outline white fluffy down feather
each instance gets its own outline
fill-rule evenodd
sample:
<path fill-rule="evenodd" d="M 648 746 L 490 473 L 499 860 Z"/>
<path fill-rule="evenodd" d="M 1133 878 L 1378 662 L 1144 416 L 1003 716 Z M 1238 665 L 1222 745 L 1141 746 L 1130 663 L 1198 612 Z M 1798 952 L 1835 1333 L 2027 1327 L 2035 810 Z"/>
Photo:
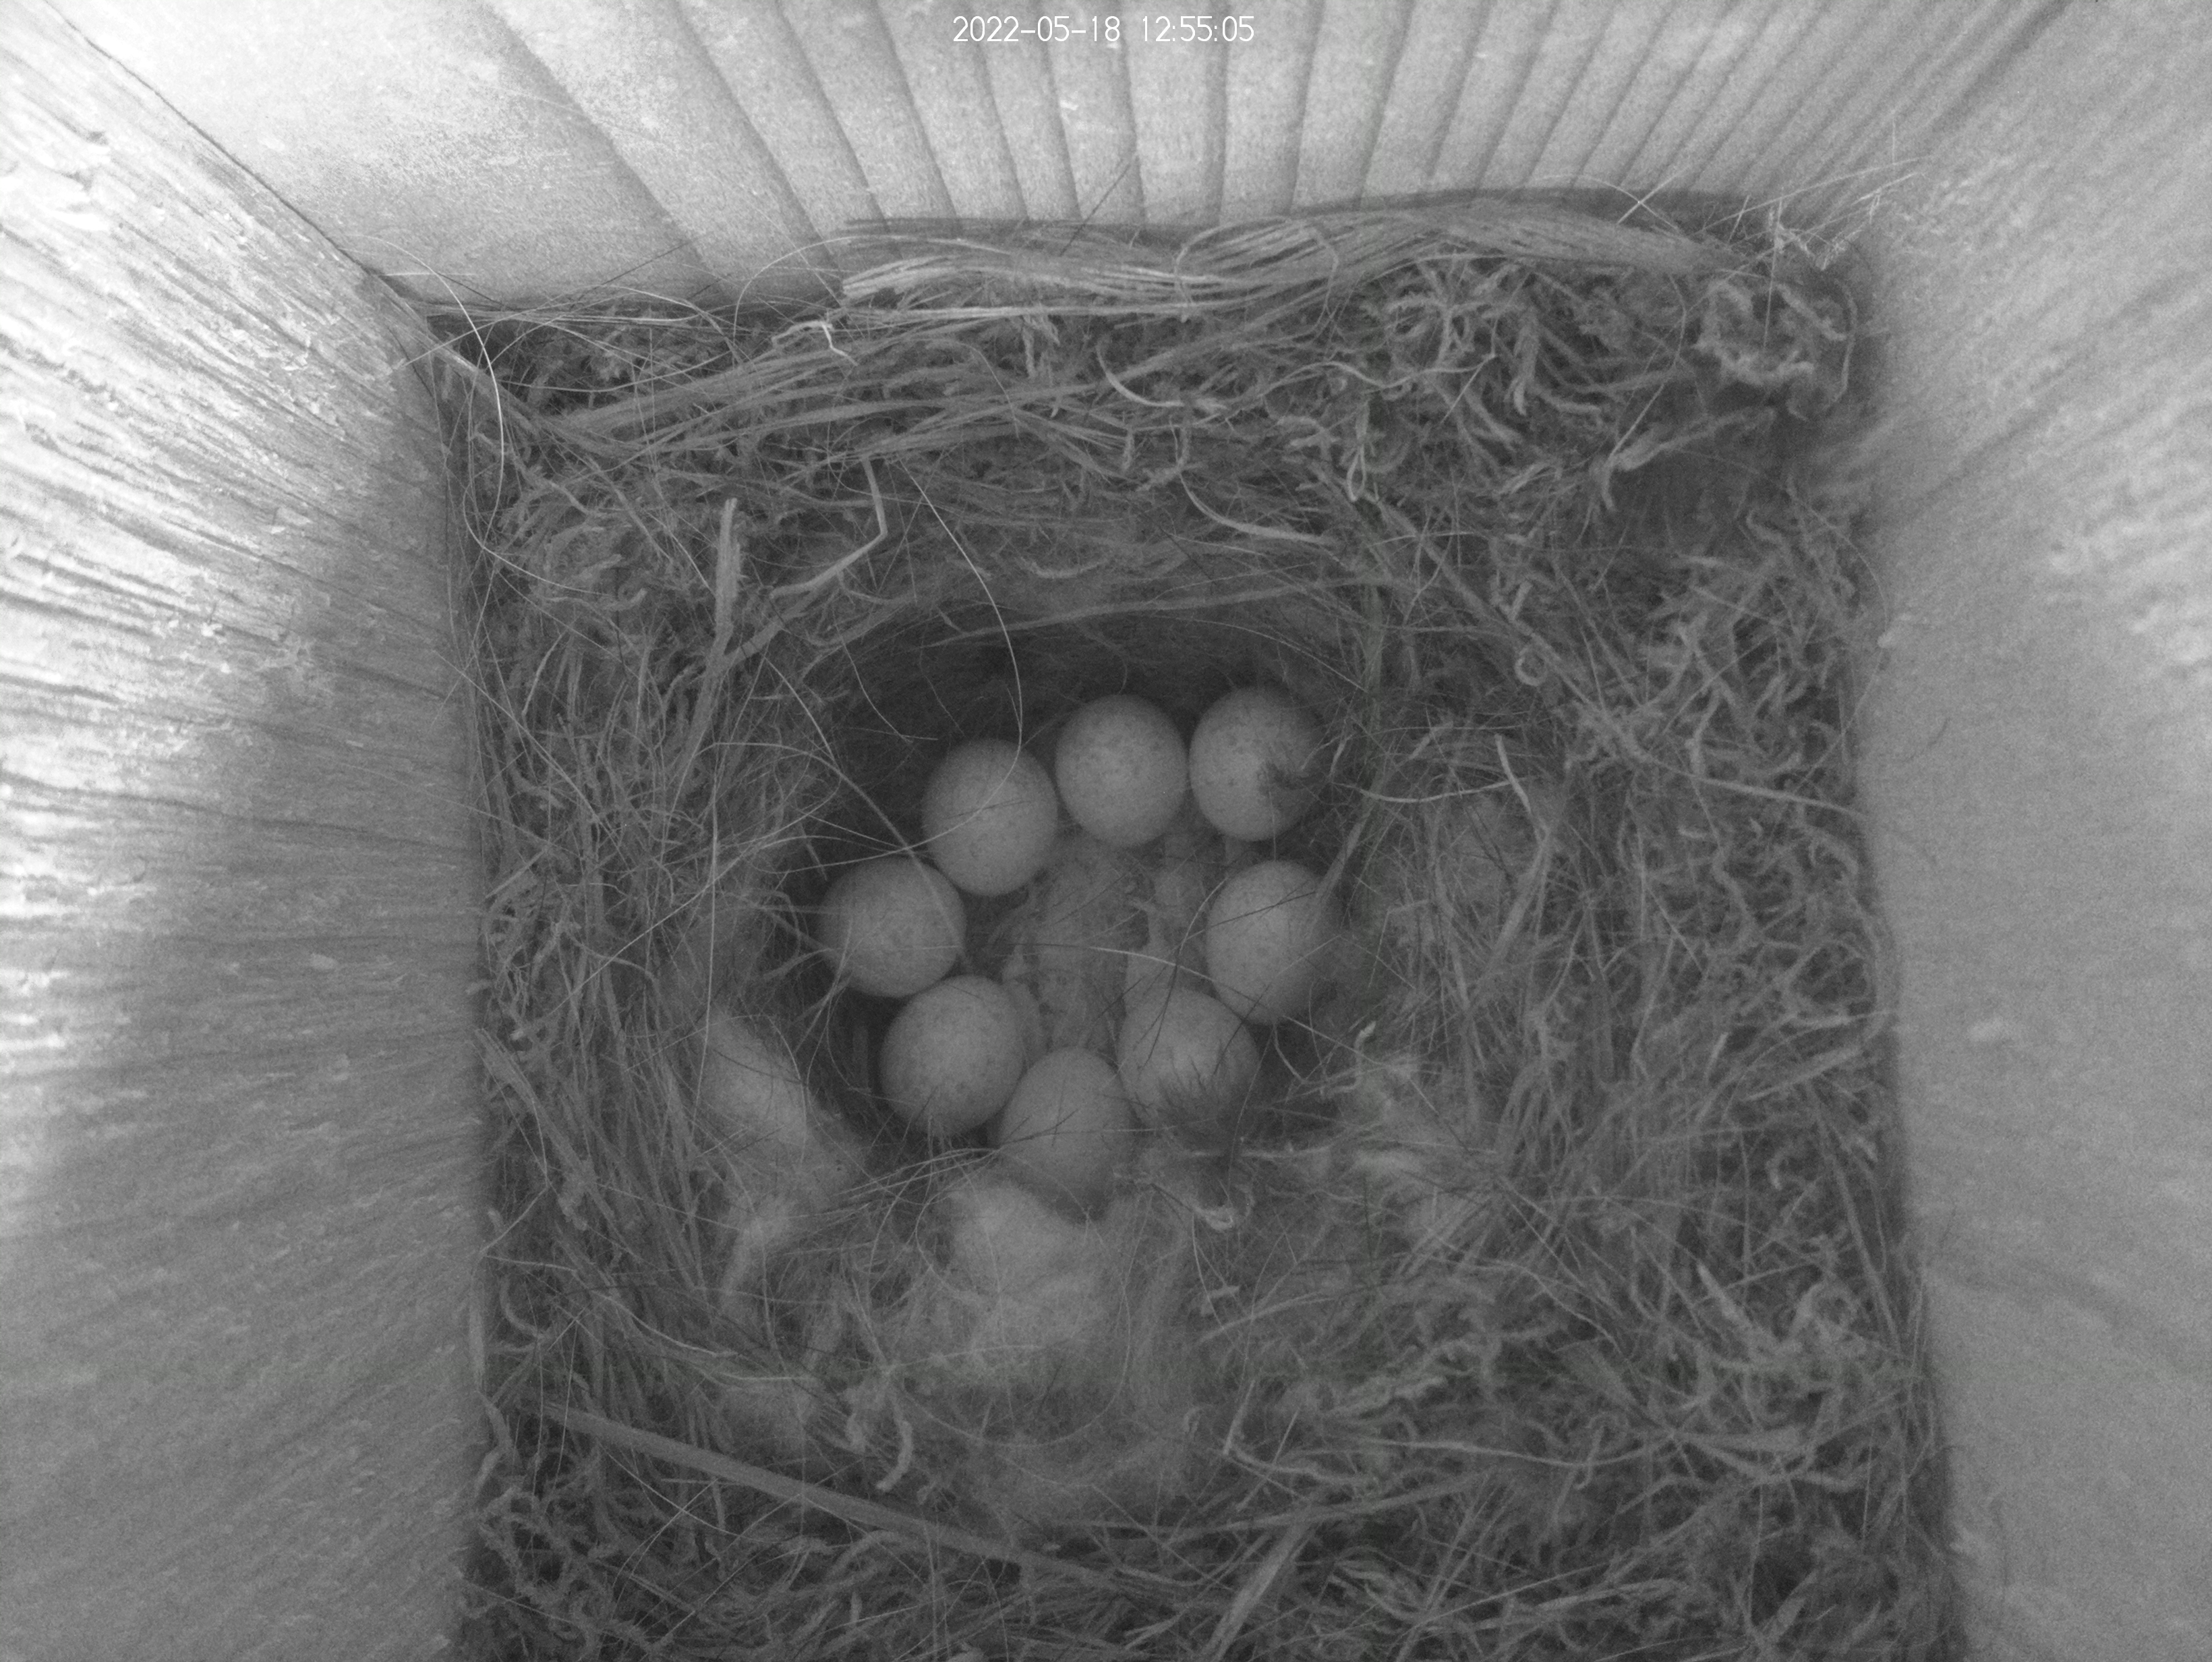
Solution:
<path fill-rule="evenodd" d="M 816 1101 L 787 1049 L 750 1021 L 720 1007 L 710 1007 L 706 1015 L 699 1090 L 701 1117 L 728 1182 L 726 1220 L 732 1245 L 720 1288 L 724 1305 L 742 1311 L 774 1256 L 805 1230 L 812 1218 L 831 1208 L 863 1172 L 859 1141 L 837 1117 Z"/>

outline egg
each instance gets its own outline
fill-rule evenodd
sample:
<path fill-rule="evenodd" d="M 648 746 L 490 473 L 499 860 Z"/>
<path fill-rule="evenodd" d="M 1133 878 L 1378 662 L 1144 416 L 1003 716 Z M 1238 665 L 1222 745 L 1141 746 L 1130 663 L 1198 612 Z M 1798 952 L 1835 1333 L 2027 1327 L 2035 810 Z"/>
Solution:
<path fill-rule="evenodd" d="M 878 1071 L 881 1093 L 894 1111 L 939 1135 L 956 1135 L 982 1125 L 1007 1104 L 1024 1073 L 1026 1061 L 1023 1015 L 1004 986 L 980 977 L 959 976 L 942 980 L 910 1000 L 894 1018 L 881 1044 Z"/>
<path fill-rule="evenodd" d="M 1134 849 L 1157 839 L 1175 819 L 1187 791 L 1188 780 L 1185 748 L 1173 721 L 1155 705 L 1133 695 L 1119 694 L 1097 700 L 1079 709 L 1063 729 L 1055 751 L 1054 776 L 1061 798 L 1077 824 L 1101 841 L 1117 849 Z"/>
<path fill-rule="evenodd" d="M 991 1138 L 1003 1166 L 1045 1196 L 1091 1212 L 1106 1201 L 1114 1174 L 1131 1150 L 1135 1123 L 1125 1088 L 1114 1066 L 1094 1051 L 1073 1048 L 1053 1050 L 1034 1063 L 1022 1077 L 1007 1105 L 992 1123 Z"/>
<path fill-rule="evenodd" d="M 1210 706 L 1200 720 L 1191 741 L 1189 761 L 1191 790 L 1200 811 L 1217 829 L 1232 837 L 1255 842 L 1275 837 L 1298 823 L 1317 800 L 1311 781 L 1324 738 L 1316 720 L 1281 691 L 1267 686 L 1255 686 L 1231 692 Z"/>
<path fill-rule="evenodd" d="M 1058 830 L 1058 802 L 1051 779 L 1042 764 L 1010 742 L 984 739 L 959 745 L 936 767 L 926 787 L 922 811 L 923 843 L 938 866 L 961 890 L 981 898 L 1011 893 L 1035 877 L 1049 857 Z"/>
<path fill-rule="evenodd" d="M 1322 893 L 1319 877 L 1297 862 L 1270 860 L 1246 868 L 1224 881 L 1208 907 L 1204 935 L 1205 965 L 1215 995 L 1234 1013 L 1257 1024 L 1273 1024 L 1302 1013 L 1333 969 L 1345 934 L 1342 915 L 1334 900 Z"/>
<path fill-rule="evenodd" d="M 865 861 L 848 869 L 833 882 L 817 914 L 816 936 L 842 976 L 864 992 L 901 998 L 917 993 L 944 977 L 959 957 L 966 929 L 962 898 L 945 875 L 909 855 L 892 855 Z"/>
<path fill-rule="evenodd" d="M 1135 1108 L 1148 1123 L 1172 1124 L 1194 1135 L 1209 1138 L 1231 1128 L 1259 1071 L 1261 1057 L 1250 1031 L 1224 1004 L 1200 990 L 1178 983 L 1133 1001 L 1124 1017 L 1117 1041 L 1117 1069 Z"/>

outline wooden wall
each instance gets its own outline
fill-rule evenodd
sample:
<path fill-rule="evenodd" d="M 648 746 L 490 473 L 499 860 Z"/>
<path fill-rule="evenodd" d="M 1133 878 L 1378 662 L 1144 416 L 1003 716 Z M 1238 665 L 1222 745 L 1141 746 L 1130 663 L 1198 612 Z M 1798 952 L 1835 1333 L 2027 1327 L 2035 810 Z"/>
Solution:
<path fill-rule="evenodd" d="M 1873 247 L 1895 441 L 1887 454 L 1881 546 L 1892 619 L 1869 700 L 1865 776 L 1887 913 L 1902 960 L 1903 1085 L 1954 1466 L 1955 1537 L 1984 1657 L 2050 1662 L 2212 1657 L 2212 13 L 2189 4 L 2076 8 L 1946 138 L 1939 163 L 1894 201 Z"/>
<path fill-rule="evenodd" d="M 885 216 L 1068 217 L 1192 222 L 1431 189 L 1580 184 L 1787 196 L 1812 219 L 1846 218 L 1922 164 L 1929 143 L 1990 75 L 2048 22 L 2045 0 L 1270 0 L 1212 14 L 1251 19 L 1249 44 L 1145 43 L 1139 8 L 1022 3 L 988 8 L 926 0 L 385 0 L 362 6 L 283 0 L 62 0 L 70 17 L 351 254 L 422 289 L 524 299 L 605 285 L 677 294 L 808 286 L 823 239 Z M 962 46 L 955 19 L 975 15 L 1121 18 L 1123 39 Z"/>
<path fill-rule="evenodd" d="M 466 1349 L 477 1105 L 469 1016 L 478 900 L 448 614 L 442 459 L 409 356 L 418 345 L 383 289 L 219 151 L 47 15 L 10 7 L 0 41 L 0 1657 L 26 1661 L 423 1657 L 448 1629 L 478 1419 Z"/>

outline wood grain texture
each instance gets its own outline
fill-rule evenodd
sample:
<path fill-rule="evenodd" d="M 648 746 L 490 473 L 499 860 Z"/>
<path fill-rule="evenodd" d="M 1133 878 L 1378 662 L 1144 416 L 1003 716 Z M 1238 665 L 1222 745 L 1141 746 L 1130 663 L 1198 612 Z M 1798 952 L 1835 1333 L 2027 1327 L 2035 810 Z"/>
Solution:
<path fill-rule="evenodd" d="M 1946 137 L 2068 9 L 2070 0 L 1984 0 L 1979 7 L 1925 9 L 1902 27 L 1877 33 L 1873 49 L 1856 57 L 1852 71 L 1803 99 L 1778 143 L 1786 146 L 1793 192 L 1782 201 L 1800 222 L 1838 227 L 1856 234 L 1878 210 L 1886 193 L 1916 174 L 1946 145 Z M 1920 121 L 1899 119 L 1909 110 L 1926 113 Z"/>
<path fill-rule="evenodd" d="M 819 296 L 824 283 L 811 254 L 813 228 L 804 204 L 747 114 L 692 19 L 675 0 L 597 0 L 591 5 L 549 7 L 526 0 L 491 0 L 491 9 L 553 83 L 557 84 L 669 221 L 689 258 L 708 273 L 755 273 L 753 293 Z M 695 296 L 705 303 L 735 298 L 736 288 L 718 283 Z"/>
<path fill-rule="evenodd" d="M 1606 118 L 1606 130 L 1594 148 L 1589 165 L 1595 177 L 1617 180 L 1634 190 L 1682 188 L 1688 176 L 1688 154 L 1708 123 L 1740 103 L 1735 89 L 1737 68 L 1752 54 L 1772 21 L 1772 7 L 1729 1 L 1678 8 L 1644 60 L 1646 79 L 1632 85 Z M 1770 187 L 1783 177 L 1761 167 L 1748 182 Z"/>
<path fill-rule="evenodd" d="M 1869 23 L 1884 20 L 1882 52 L 1890 52 L 1927 26 L 1928 7 L 1918 18 L 1898 14 L 1894 9 L 1877 9 L 1871 17 L 1855 14 L 1853 4 L 1805 3 L 1803 0 L 1784 0 L 1765 7 L 1765 26 L 1730 75 L 1724 98 L 1712 107 L 1681 159 L 1678 186 L 1695 191 L 1726 190 L 1718 181 L 1741 179 L 1748 168 L 1768 172 L 1796 189 L 1810 181 L 1775 167 L 1778 138 L 1808 100 L 1820 98 L 1832 85 L 1826 70 L 1832 58 L 1863 51 Z M 1908 58 L 1895 64 L 1890 84 L 1910 65 Z M 1901 112 L 1914 107 L 1899 100 L 1890 107 Z"/>
<path fill-rule="evenodd" d="M 883 12 L 870 0 L 821 0 L 781 9 L 804 59 L 806 95 L 824 101 L 842 144 L 849 149 L 866 184 L 872 217 L 949 217 L 960 212 L 960 198 L 978 192 L 954 191 L 942 173 L 927 125 Z M 773 103 L 760 119 L 773 121 Z M 781 89 L 770 90 L 771 101 L 781 96 Z"/>
<path fill-rule="evenodd" d="M 369 6 L 301 5 L 295 0 L 67 0 L 68 18 L 357 259 L 430 295 L 544 299 L 605 288 L 684 296 L 698 294 L 717 276 L 701 263 L 683 229 L 574 99 L 481 0 L 384 0 Z"/>
<path fill-rule="evenodd" d="M 1232 220 L 1288 211 L 1297 197 L 1308 93 L 1313 72 L 1316 42 L 1324 12 L 1323 0 L 1286 0 L 1268 10 L 1266 38 L 1260 49 L 1231 54 L 1226 70 L 1224 121 L 1222 212 Z"/>
<path fill-rule="evenodd" d="M 1048 58 L 1079 216 L 1107 223 L 1141 223 L 1145 221 L 1146 195 L 1126 57 L 1084 37 L 1050 44 Z"/>
<path fill-rule="evenodd" d="M 1365 168 L 1364 193 L 1376 197 L 1413 195 L 1435 189 L 1437 161 L 1481 33 L 1480 23 L 1484 9 L 1459 0 L 1415 0 L 1407 11 L 1387 96 L 1382 100 Z"/>
<path fill-rule="evenodd" d="M 1618 96 L 1617 80 L 1627 75 L 1648 51 L 1657 8 L 1617 6 L 1598 0 L 1557 0 L 1525 64 L 1510 123 L 1493 138 L 1485 167 L 1489 177 L 1504 188 L 1569 186 L 1586 182 L 1575 175 L 1576 160 L 1587 147 Z"/>
<path fill-rule="evenodd" d="M 981 54 L 993 106 L 1002 128 L 1008 158 L 1017 177 L 1024 217 L 1040 220 L 1079 218 L 1081 215 L 1060 119 L 1059 92 L 1053 76 L 1049 40 L 1031 35 Z M 1007 12 L 1034 26 L 1041 17 L 1066 15 L 1030 1 Z"/>
<path fill-rule="evenodd" d="M 806 55 L 799 37 L 780 7 L 767 3 L 723 4 L 715 0 L 682 0 L 684 19 L 722 77 L 744 122 L 766 153 L 765 167 L 787 188 L 806 218 L 803 245 L 781 257 L 787 265 L 795 257 L 816 262 L 812 244 L 853 224 L 879 222 L 885 212 Z M 749 273 L 724 273 L 726 280 Z"/>
<path fill-rule="evenodd" d="M 908 94 L 926 136 L 926 145 L 959 217 L 1008 221 L 1022 217 L 1024 204 L 1019 179 L 996 104 L 987 60 L 1007 48 L 961 42 L 950 9 L 895 4 L 878 6 Z"/>
<path fill-rule="evenodd" d="M 1646 186 L 1735 193 L 1746 174 L 1728 170 L 1753 161 L 1751 180 L 1796 184 L 1778 172 L 1756 163 L 1756 149 L 1770 123 L 1787 112 L 1789 96 L 1820 83 L 1825 68 L 1808 45 L 1823 38 L 1816 31 L 1821 6 L 1805 0 L 1749 0 L 1729 9 L 1728 23 L 1708 50 L 1728 64 L 1724 72 L 1689 109 L 1690 120 L 1674 134 L 1671 149 L 1647 177 Z M 1885 33 L 1893 36 L 1911 25 L 1893 6 L 1885 15 Z M 1917 116 L 1899 110 L 1900 117 L 1917 128 Z"/>
<path fill-rule="evenodd" d="M 1889 624 L 1868 704 L 1865 781 L 1886 907 L 1901 959 L 1900 1068 L 1955 1477 L 1955 1530 L 1982 1655 L 2063 1662 L 2212 1656 L 2212 140 L 2201 115 L 2212 75 L 2212 20 L 2193 5 L 2143 3 L 2064 13 L 1989 83 L 1968 119 L 1875 219 L 1876 327 L 1892 420 L 1879 546 Z"/>
<path fill-rule="evenodd" d="M 888 218 L 1082 216 L 1113 222 L 1184 222 L 1434 191 L 1587 185 L 1786 198 L 1805 217 L 1845 220 L 1922 163 L 1964 99 L 2051 15 L 2057 0 L 1285 0 L 1250 11 L 1249 43 L 1145 42 L 1139 9 L 1115 7 L 1121 38 L 963 41 L 957 0 L 398 0 L 375 8 L 305 8 L 275 0 L 58 0 L 63 10 L 355 257 L 421 289 L 528 301 L 605 285 L 683 298 L 720 293 L 805 295 L 836 265 L 823 240 Z M 1092 17 L 1026 0 L 1003 10 L 1025 21 Z"/>
<path fill-rule="evenodd" d="M 1378 0 L 1364 6 L 1324 5 L 1317 20 L 1298 133 L 1296 206 L 1316 207 L 1354 202 L 1362 196 L 1407 35 L 1407 0 Z"/>
<path fill-rule="evenodd" d="M 1810 81 L 1775 78 L 1737 130 L 1723 135 L 1702 165 L 1723 175 L 1745 167 L 1755 151 L 1786 184 L 1777 198 L 1802 223 L 1832 210 L 1813 204 L 1840 186 L 1838 149 L 1866 138 L 1868 128 L 1897 127 L 1888 112 L 1934 101 L 1929 80 L 1939 75 L 1944 50 L 1978 32 L 1986 33 L 1992 19 L 1968 6 L 1928 7 L 1889 29 L 1880 27 L 1886 0 L 1837 0 L 1825 7 L 1795 49 L 1833 66 Z M 1856 181 L 1862 191 L 1877 189 L 1884 181 L 1883 161 L 1873 157 L 1874 175 Z M 1887 178 L 1902 169 L 1893 154 Z"/>
<path fill-rule="evenodd" d="M 1125 64 L 1149 223 L 1199 226 L 1219 221 L 1223 184 L 1223 138 L 1227 73 L 1232 49 L 1217 42 L 1143 40 L 1139 30 L 1126 40 L 1120 56 Z M 1255 29 L 1275 27 L 1275 13 L 1259 17 Z M 1155 27 L 1164 19 L 1163 13 L 1152 18 Z"/>
<path fill-rule="evenodd" d="M 445 489 L 437 434 L 406 359 L 421 345 L 376 284 L 43 9 L 16 7 L 0 45 L 0 1655 L 42 1658 L 422 1656 L 447 1632 L 476 1430 L 465 1349 L 477 1092 L 468 1042 L 477 886 L 444 575 Z"/>
<path fill-rule="evenodd" d="M 1540 103 L 1556 58 L 1556 39 L 1549 33 L 1558 3 L 1514 4 L 1501 1 L 1483 10 L 1474 51 L 1452 118 L 1438 150 L 1435 174 L 1438 188 L 1452 188 L 1481 180 L 1510 189 L 1528 182 L 1499 163 L 1499 155 L 1538 118 L 1531 113 L 1532 83 Z"/>

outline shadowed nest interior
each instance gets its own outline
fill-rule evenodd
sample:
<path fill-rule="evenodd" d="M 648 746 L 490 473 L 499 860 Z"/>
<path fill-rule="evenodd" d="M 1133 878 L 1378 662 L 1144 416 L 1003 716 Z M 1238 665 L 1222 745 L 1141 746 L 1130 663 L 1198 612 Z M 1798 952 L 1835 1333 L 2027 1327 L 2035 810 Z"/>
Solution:
<path fill-rule="evenodd" d="M 1854 310 L 1832 262 L 1771 221 L 1486 198 L 1157 235 L 1078 228 L 903 228 L 847 248 L 835 297 L 782 309 L 588 306 L 440 316 L 435 369 L 465 474 L 466 608 L 490 881 L 483 1034 L 491 1123 L 482 1369 L 490 1424 L 469 1643 L 489 1657 L 1919 1658 L 1948 1647 L 1936 1433 L 1912 1284 L 1887 1190 L 1893 1140 L 1879 936 L 1850 796 L 1851 663 L 1873 598 L 1851 536 Z M 1188 724 L 1223 691 L 1261 681 L 1288 688 L 1328 732 L 1320 804 L 1287 849 L 1325 874 L 1355 927 L 1356 968 L 1267 1045 L 1262 1106 L 1229 1149 L 1151 1148 L 1133 1169 L 1074 1282 L 1113 1311 L 1059 1346 L 1007 1357 L 978 1335 L 1042 1318 L 1036 1301 L 964 1310 L 949 1342 L 911 1338 L 979 1150 L 921 1140 L 874 1100 L 871 1057 L 884 1012 L 841 987 L 810 941 L 808 912 L 842 861 L 911 842 L 923 779 L 954 741 L 1004 736 L 1041 749 L 1085 700 L 1133 690 Z M 731 1290 L 732 1245 L 776 1196 L 701 1099 L 699 1020 L 710 995 L 770 1036 L 860 1155 L 860 1175 L 792 1212 L 757 1296 Z"/>

